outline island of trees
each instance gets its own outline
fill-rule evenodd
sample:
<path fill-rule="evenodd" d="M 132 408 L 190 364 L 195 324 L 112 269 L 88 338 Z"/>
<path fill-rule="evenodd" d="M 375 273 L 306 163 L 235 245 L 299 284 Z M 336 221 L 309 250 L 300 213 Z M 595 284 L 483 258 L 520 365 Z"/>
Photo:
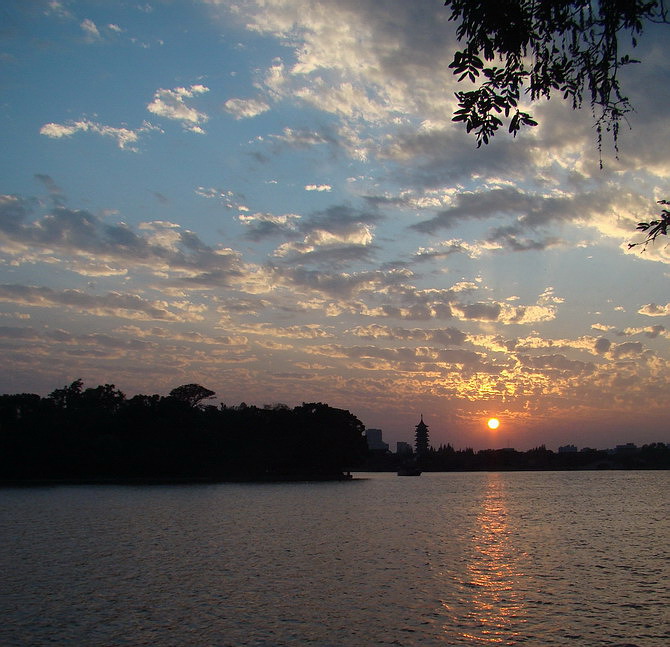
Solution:
<path fill-rule="evenodd" d="M 186 384 L 173 389 L 168 396 L 138 395 L 128 398 L 111 383 L 85 389 L 80 379 L 43 397 L 35 394 L 0 395 L 0 483 L 91 482 L 136 482 L 330 480 L 347 478 L 350 471 L 396 471 L 409 461 L 423 471 L 476 471 L 610 469 L 670 469 L 670 445 L 655 443 L 638 448 L 626 446 L 615 452 L 592 449 L 558 454 L 542 446 L 523 452 L 512 449 L 456 450 L 449 444 L 435 448 L 423 445 L 418 453 L 407 454 L 368 450 L 364 424 L 351 412 L 321 403 L 304 403 L 293 408 L 280 404 L 262 406 L 210 404 L 214 392 L 197 384 Z"/>
<path fill-rule="evenodd" d="M 214 392 L 196 384 L 183 385 L 172 390 L 168 396 L 138 395 L 128 398 L 111 383 L 86 389 L 80 379 L 43 397 L 35 394 L 0 395 L 0 480 L 7 482 L 43 481 L 94 482 L 120 480 L 172 481 L 177 480 L 318 480 L 344 478 L 347 471 L 362 463 L 367 453 L 363 424 L 351 412 L 319 403 L 305 403 L 292 409 L 282 404 L 260 408 L 242 403 L 232 407 L 207 404 Z"/>

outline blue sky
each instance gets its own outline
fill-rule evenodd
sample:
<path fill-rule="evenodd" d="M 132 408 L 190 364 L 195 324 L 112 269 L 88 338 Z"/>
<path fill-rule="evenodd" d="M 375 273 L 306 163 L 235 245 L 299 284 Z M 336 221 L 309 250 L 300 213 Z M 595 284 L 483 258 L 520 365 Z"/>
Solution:
<path fill-rule="evenodd" d="M 80 377 L 90 386 L 111 382 L 126 393 L 166 393 L 179 384 L 197 382 L 215 391 L 225 404 L 321 401 L 353 411 L 368 427 L 382 427 L 386 441 L 409 440 L 421 412 L 430 427 L 432 443 L 477 447 L 561 445 L 608 447 L 621 442 L 668 442 L 668 251 L 664 241 L 643 253 L 627 250 L 636 223 L 657 214 L 656 200 L 669 196 L 668 121 L 668 67 L 662 47 L 668 33 L 660 27 L 649 32 L 636 52 L 644 62 L 622 75 L 624 88 L 635 108 L 621 134 L 618 159 L 605 139 L 601 170 L 590 109 L 574 112 L 558 99 L 531 106 L 540 126 L 515 138 L 500 135 L 484 148 L 452 121 L 457 85 L 448 67 L 456 42 L 441 0 L 389 1 L 262 0 L 121 2 L 32 0 L 4 5 L 0 35 L 0 344 L 3 360 L 0 391 L 48 393 Z M 491 415 L 502 424 L 494 434 L 484 424 Z"/>

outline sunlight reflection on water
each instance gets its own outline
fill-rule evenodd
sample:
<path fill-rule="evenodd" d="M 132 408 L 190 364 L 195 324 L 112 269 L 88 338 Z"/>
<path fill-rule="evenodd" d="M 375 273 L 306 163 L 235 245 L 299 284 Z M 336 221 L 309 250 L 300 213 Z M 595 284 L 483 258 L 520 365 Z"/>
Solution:
<path fill-rule="evenodd" d="M 162 486 L 90 486 L 0 490 L 0 566 L 2 572 L 0 644 L 7 647 L 53 645 L 297 646 L 440 645 L 557 645 L 666 647 L 670 642 L 668 623 L 668 472 L 532 473 L 426 474 L 414 479 L 375 473 L 350 483 Z"/>
<path fill-rule="evenodd" d="M 484 500 L 481 505 L 472 539 L 472 546 L 466 561 L 468 579 L 464 584 L 465 592 L 470 593 L 462 599 L 460 613 L 471 626 L 479 629 L 477 636 L 471 631 L 462 632 L 462 637 L 470 644 L 501 644 L 507 641 L 514 641 L 519 637 L 523 622 L 524 609 L 517 581 L 523 574 L 519 568 L 516 552 L 511 544 L 510 529 L 507 523 L 508 510 L 506 504 L 505 482 L 500 474 L 492 474 L 488 476 Z"/>

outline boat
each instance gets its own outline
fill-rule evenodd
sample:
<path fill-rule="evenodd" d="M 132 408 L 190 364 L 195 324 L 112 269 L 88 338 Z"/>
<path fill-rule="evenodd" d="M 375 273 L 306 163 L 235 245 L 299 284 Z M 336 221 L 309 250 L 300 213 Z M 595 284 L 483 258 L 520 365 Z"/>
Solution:
<path fill-rule="evenodd" d="M 421 470 L 415 467 L 405 467 L 399 469 L 397 473 L 398 476 L 421 476 Z"/>

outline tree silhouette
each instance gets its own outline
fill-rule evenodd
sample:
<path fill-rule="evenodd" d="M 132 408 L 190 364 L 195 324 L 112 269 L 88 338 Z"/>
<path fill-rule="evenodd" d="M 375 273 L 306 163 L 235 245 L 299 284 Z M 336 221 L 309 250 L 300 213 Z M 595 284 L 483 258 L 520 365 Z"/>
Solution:
<path fill-rule="evenodd" d="M 599 148 L 604 129 L 611 133 L 616 145 L 620 122 L 631 106 L 620 85 L 618 75 L 622 67 L 639 62 L 621 51 L 624 42 L 634 49 L 647 23 L 668 23 L 664 0 L 495 0 L 446 0 L 445 5 L 451 9 L 450 19 L 458 23 L 457 36 L 465 47 L 456 52 L 450 66 L 460 80 L 481 81 L 477 89 L 455 93 L 460 105 L 452 120 L 463 122 L 468 132 L 474 131 L 479 145 L 488 143 L 506 118 L 509 132 L 515 135 L 524 126 L 537 126 L 530 114 L 520 110 L 518 106 L 522 88 L 532 101 L 559 93 L 577 109 L 588 99 L 595 119 Z M 499 60 L 499 65 L 484 63 Z"/>
<path fill-rule="evenodd" d="M 179 401 L 187 403 L 190 407 L 196 407 L 202 400 L 209 399 L 215 396 L 215 392 L 197 384 L 186 384 L 175 388 L 170 391 L 169 396 Z"/>
<path fill-rule="evenodd" d="M 61 389 L 56 389 L 50 393 L 48 397 L 53 403 L 56 408 L 61 409 L 73 408 L 80 402 L 83 386 L 83 381 L 79 378 L 71 383 L 69 386 L 65 386 Z"/>
<path fill-rule="evenodd" d="M 585 99 L 589 102 L 595 122 L 598 148 L 600 153 L 604 131 L 611 135 L 616 151 L 620 124 L 632 107 L 619 82 L 619 69 L 640 62 L 621 52 L 623 48 L 634 49 L 649 22 L 669 24 L 665 0 L 445 0 L 445 6 L 451 9 L 450 19 L 458 24 L 457 37 L 465 46 L 456 52 L 450 66 L 459 77 L 459 81 L 480 82 L 476 89 L 456 92 L 459 105 L 452 120 L 462 122 L 468 132 L 474 132 L 478 147 L 488 142 L 504 124 L 513 136 L 523 128 L 538 125 L 531 115 L 518 108 L 522 90 L 533 101 L 559 94 L 571 102 L 573 109 L 581 108 Z M 639 223 L 637 229 L 647 232 L 644 242 L 630 244 L 629 249 L 641 244 L 644 249 L 660 235 L 666 235 L 670 214 L 665 208 L 657 220 Z"/>
<path fill-rule="evenodd" d="M 116 413 L 125 401 L 125 395 L 112 384 L 106 384 L 92 388 L 85 389 L 81 395 L 82 405 L 88 408 L 94 409 L 108 413 Z"/>
<path fill-rule="evenodd" d="M 662 209 L 661 213 L 658 219 L 647 222 L 640 222 L 637 226 L 638 230 L 647 232 L 644 241 L 636 243 L 629 243 L 629 249 L 639 245 L 642 246 L 643 252 L 650 242 L 654 242 L 659 235 L 667 236 L 667 230 L 670 223 L 670 210 L 666 209 Z M 670 205 L 670 202 L 666 200 L 660 200 L 657 204 L 664 205 Z"/>
<path fill-rule="evenodd" d="M 363 436 L 364 426 L 352 413 L 320 403 L 309 403 L 292 409 L 285 405 L 261 408 L 251 405 L 227 407 L 205 406 L 200 403 L 213 396 L 214 392 L 195 383 L 174 388 L 167 397 L 138 394 L 129 399 L 111 383 L 85 389 L 81 380 L 75 380 L 71 385 L 55 390 L 46 399 L 34 394 L 0 395 L 0 480 L 72 480 L 78 482 L 115 479 L 301 480 L 308 479 L 337 479 L 365 459 L 367 446 Z"/>

